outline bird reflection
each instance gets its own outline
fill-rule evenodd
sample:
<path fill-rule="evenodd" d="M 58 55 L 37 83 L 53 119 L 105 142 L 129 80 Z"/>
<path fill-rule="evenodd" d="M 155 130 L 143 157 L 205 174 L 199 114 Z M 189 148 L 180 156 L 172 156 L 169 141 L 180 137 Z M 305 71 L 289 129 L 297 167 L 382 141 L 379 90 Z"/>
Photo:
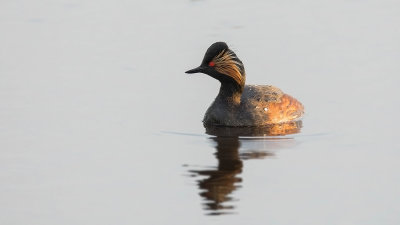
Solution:
<path fill-rule="evenodd" d="M 201 190 L 200 195 L 207 200 L 205 204 L 206 209 L 213 210 L 212 214 L 222 214 L 217 210 L 228 209 L 232 209 L 234 206 L 224 205 L 222 203 L 232 200 L 228 195 L 237 188 L 241 182 L 241 178 L 237 177 L 236 175 L 242 172 L 243 163 L 239 156 L 238 150 L 240 146 L 240 143 L 238 137 L 214 137 L 213 140 L 217 143 L 215 155 L 218 160 L 218 166 L 216 169 L 206 170 L 192 170 L 191 172 L 200 175 L 207 176 L 205 179 L 198 181 L 198 185 Z"/>
<path fill-rule="evenodd" d="M 259 136 L 277 136 L 298 133 L 302 125 L 300 120 L 292 123 L 273 125 L 267 127 L 247 128 L 217 127 L 206 127 L 206 134 L 216 135 L 210 139 L 216 144 L 216 149 L 215 156 L 218 161 L 218 166 L 212 169 L 194 170 L 188 171 L 195 176 L 202 176 L 198 182 L 198 186 L 200 190 L 200 195 L 205 199 L 204 207 L 208 215 L 218 215 L 232 213 L 233 206 L 231 202 L 235 199 L 231 198 L 231 193 L 241 186 L 242 178 L 238 176 L 243 170 L 243 160 L 252 159 L 260 159 L 275 155 L 266 149 L 255 150 L 251 151 L 239 151 L 241 146 L 241 137 L 245 136 L 250 137 L 243 140 L 253 140 L 251 139 L 262 140 Z"/>

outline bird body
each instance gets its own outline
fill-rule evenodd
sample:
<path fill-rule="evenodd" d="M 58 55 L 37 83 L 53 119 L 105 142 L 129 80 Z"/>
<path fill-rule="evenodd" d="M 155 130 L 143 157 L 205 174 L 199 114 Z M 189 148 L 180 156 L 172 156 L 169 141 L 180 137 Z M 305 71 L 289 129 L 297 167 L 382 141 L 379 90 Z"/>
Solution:
<path fill-rule="evenodd" d="M 219 94 L 206 112 L 203 122 L 206 126 L 211 125 L 240 126 L 261 126 L 280 123 L 291 122 L 301 117 L 303 113 L 303 107 L 299 101 L 284 93 L 279 89 L 273 86 L 265 85 L 246 85 L 240 97 L 241 98 L 232 98 Z"/>
<path fill-rule="evenodd" d="M 207 74 L 221 82 L 221 87 L 218 95 L 206 112 L 203 120 L 204 126 L 231 126 L 235 127 L 262 126 L 297 121 L 304 113 L 304 107 L 299 101 L 283 92 L 278 88 L 268 85 L 245 85 L 245 73 L 243 64 L 232 50 L 223 42 L 217 42 L 210 46 L 205 55 L 202 64 L 196 68 L 188 71 L 185 73 L 194 73 L 201 72 Z"/>

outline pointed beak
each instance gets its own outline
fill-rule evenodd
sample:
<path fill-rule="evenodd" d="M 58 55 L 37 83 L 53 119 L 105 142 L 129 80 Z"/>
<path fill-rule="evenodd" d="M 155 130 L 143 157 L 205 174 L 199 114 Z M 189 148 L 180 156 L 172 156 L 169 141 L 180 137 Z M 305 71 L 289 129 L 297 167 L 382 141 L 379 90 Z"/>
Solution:
<path fill-rule="evenodd" d="M 203 72 L 203 67 L 201 66 L 198 67 L 187 71 L 184 73 L 191 74 L 196 73 Z"/>

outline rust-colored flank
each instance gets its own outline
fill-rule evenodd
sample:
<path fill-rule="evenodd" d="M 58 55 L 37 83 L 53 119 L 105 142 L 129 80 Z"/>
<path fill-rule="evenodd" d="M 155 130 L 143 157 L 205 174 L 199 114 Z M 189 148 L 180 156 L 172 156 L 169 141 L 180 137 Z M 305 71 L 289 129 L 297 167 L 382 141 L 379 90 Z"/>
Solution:
<path fill-rule="evenodd" d="M 280 123 L 289 122 L 295 120 L 299 118 L 303 115 L 304 111 L 304 107 L 303 106 L 299 101 L 292 97 L 284 93 L 280 99 L 280 102 L 273 102 L 267 103 L 267 106 L 265 110 L 269 119 L 268 124 Z"/>

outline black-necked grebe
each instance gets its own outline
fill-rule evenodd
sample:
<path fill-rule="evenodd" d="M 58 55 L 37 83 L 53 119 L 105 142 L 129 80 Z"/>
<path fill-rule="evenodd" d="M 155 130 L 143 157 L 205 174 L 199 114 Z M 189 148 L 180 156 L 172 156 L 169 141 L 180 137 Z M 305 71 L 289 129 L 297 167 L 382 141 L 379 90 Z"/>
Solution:
<path fill-rule="evenodd" d="M 209 47 L 200 66 L 191 70 L 185 72 L 188 73 L 204 73 L 220 81 L 221 85 L 219 93 L 215 100 L 207 110 L 203 120 L 204 126 L 233 126 L 237 127 L 244 126 L 259 126 L 296 121 L 304 114 L 304 108 L 302 104 L 294 98 L 284 93 L 279 89 L 273 86 L 267 85 L 245 85 L 245 70 L 242 62 L 231 49 L 230 50 L 225 42 L 216 42 Z"/>

